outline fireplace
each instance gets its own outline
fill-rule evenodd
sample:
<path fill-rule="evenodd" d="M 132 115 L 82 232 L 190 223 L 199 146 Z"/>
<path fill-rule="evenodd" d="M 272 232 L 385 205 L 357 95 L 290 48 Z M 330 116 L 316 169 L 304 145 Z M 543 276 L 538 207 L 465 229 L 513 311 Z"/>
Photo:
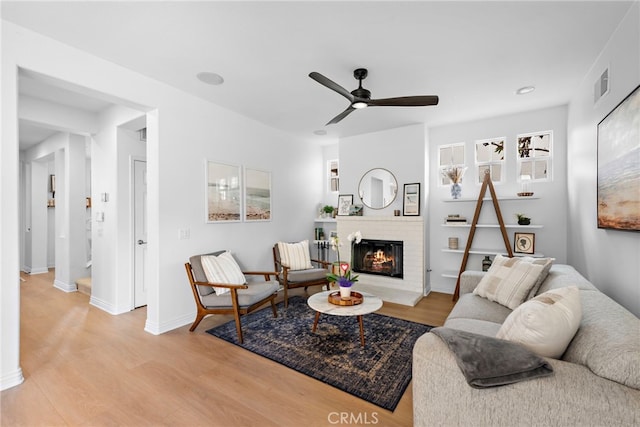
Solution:
<path fill-rule="evenodd" d="M 352 251 L 352 258 L 353 262 L 352 269 L 355 272 L 386 276 L 397 278 L 403 278 L 403 241 L 382 240 L 362 239 L 360 243 L 354 244 Z"/>

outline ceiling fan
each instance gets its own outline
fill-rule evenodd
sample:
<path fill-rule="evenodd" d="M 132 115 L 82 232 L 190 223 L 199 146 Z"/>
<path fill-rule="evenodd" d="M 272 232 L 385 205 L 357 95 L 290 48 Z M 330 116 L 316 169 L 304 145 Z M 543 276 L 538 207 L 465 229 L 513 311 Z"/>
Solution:
<path fill-rule="evenodd" d="M 353 71 L 354 76 L 359 82 L 358 88 L 350 92 L 341 86 L 319 73 L 315 72 L 310 72 L 309 77 L 328 88 L 333 90 L 348 99 L 350 103 L 349 107 L 326 124 L 334 124 L 339 122 L 356 109 L 364 108 L 370 106 L 400 106 L 404 107 L 437 105 L 439 100 L 437 96 L 413 96 L 399 97 L 380 99 L 371 99 L 371 92 L 362 87 L 362 80 L 366 78 L 368 74 L 367 69 L 359 68 Z"/>

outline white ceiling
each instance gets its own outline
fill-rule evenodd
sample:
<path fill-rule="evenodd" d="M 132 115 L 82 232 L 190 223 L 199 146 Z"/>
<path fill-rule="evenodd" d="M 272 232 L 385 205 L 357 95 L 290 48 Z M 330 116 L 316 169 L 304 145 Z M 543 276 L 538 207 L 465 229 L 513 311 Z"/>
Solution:
<path fill-rule="evenodd" d="M 434 126 L 565 104 L 588 71 L 632 3 L 611 1 L 498 1 L 418 1 L 400 2 L 366 1 L 344 2 L 325 1 L 247 2 L 243 1 L 161 2 L 20 2 L 2 1 L 2 18 L 89 52 L 304 139 L 322 141 L 418 123 Z M 351 91 L 358 86 L 352 71 L 360 66 L 369 69 L 369 76 L 362 85 L 376 98 L 415 95 L 438 95 L 441 103 L 433 107 L 374 107 L 356 111 L 336 125 L 324 126 L 328 121 L 347 107 L 347 100 L 309 78 L 308 73 L 316 70 Z M 209 86 L 194 77 L 202 71 L 218 72 L 226 80 L 222 86 Z M 514 95 L 516 88 L 534 84 L 537 90 L 525 96 Z M 315 136 L 312 131 L 325 129 L 326 137 Z"/>

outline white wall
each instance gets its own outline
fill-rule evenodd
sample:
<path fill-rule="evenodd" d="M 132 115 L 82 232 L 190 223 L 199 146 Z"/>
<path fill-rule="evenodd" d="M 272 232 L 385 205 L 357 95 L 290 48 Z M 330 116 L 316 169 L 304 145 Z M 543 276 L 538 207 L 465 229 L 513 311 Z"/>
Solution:
<path fill-rule="evenodd" d="M 449 236 L 459 238 L 459 247 L 464 250 L 469 232 L 468 228 L 458 230 L 442 226 L 445 217 L 450 214 L 462 214 L 471 223 L 481 184 L 474 183 L 474 141 L 498 137 L 506 137 L 505 146 L 506 171 L 504 183 L 494 185 L 498 197 L 513 197 L 521 189 L 516 181 L 517 134 L 549 130 L 553 132 L 553 144 L 552 181 L 532 184 L 535 200 L 500 201 L 500 209 L 505 223 L 512 224 L 516 223 L 515 213 L 527 213 L 532 219 L 532 224 L 543 224 L 543 229 L 525 230 L 535 233 L 536 252 L 555 258 L 557 263 L 567 263 L 567 242 L 566 238 L 567 216 L 566 162 L 567 142 L 566 130 L 567 112 L 566 105 L 552 108 L 433 128 L 429 128 L 429 150 L 432 161 L 429 179 L 430 196 L 428 206 L 429 212 L 430 246 L 431 290 L 453 294 L 456 279 L 442 277 L 443 272 L 451 270 L 458 271 L 462 260 L 462 254 L 441 252 L 447 245 Z M 462 197 L 473 200 L 451 202 L 450 185 L 441 186 L 437 166 L 439 145 L 465 142 L 465 163 L 468 168 L 462 184 Z M 504 250 L 504 244 L 499 229 L 479 229 L 474 237 L 473 248 L 495 248 Z M 479 223 L 497 223 L 493 204 L 485 201 Z M 471 255 L 467 265 L 467 270 L 481 270 L 482 255 Z M 514 229 L 509 229 L 508 234 L 512 249 Z M 488 189 L 485 196 L 490 196 Z"/>
<path fill-rule="evenodd" d="M 424 195 L 425 159 L 425 125 L 419 124 L 340 139 L 339 146 L 340 172 L 340 194 L 354 194 L 354 204 L 363 204 L 358 195 L 358 185 L 362 176 L 372 168 L 383 168 L 389 170 L 396 178 L 398 185 L 397 197 L 389 207 L 382 209 L 371 209 L 364 206 L 364 215 L 392 216 L 395 209 L 402 210 L 403 185 L 407 183 L 421 183 L 421 191 Z M 421 199 L 424 207 L 424 196 Z"/>
<path fill-rule="evenodd" d="M 597 229 L 597 124 L 640 83 L 640 3 L 636 2 L 611 38 L 588 74 L 581 83 L 569 106 L 568 127 L 568 153 L 569 199 L 568 216 L 572 219 L 568 224 L 569 243 L 568 261 L 605 293 L 640 317 L 640 237 L 637 232 Z M 593 101 L 593 84 L 608 65 L 610 73 L 610 92 L 595 105 Z"/>
<path fill-rule="evenodd" d="M 14 179 L 2 179 L 0 256 L 1 264 L 2 361 L 1 384 L 4 389 L 23 381 L 19 363 L 19 329 L 18 190 L 17 67 L 21 67 L 106 94 L 147 112 L 148 219 L 149 257 L 150 262 L 147 319 L 144 329 L 155 334 L 192 322 L 195 315 L 195 307 L 183 265 L 190 255 L 226 248 L 233 252 L 245 269 L 272 269 L 271 248 L 277 240 L 293 240 L 305 238 L 312 232 L 317 203 L 322 197 L 323 188 L 317 183 L 323 169 L 321 148 L 301 141 L 156 81 L 9 23 L 2 22 L 2 124 L 1 164 L 3 176 Z M 205 224 L 205 159 L 222 161 L 272 171 L 272 220 L 268 222 L 217 224 Z M 118 278 L 120 267 L 114 253 L 118 245 L 115 235 L 108 235 L 105 227 L 102 243 L 94 240 L 94 255 L 101 253 L 105 259 L 93 259 L 93 274 L 96 281 L 98 263 L 109 263 Z M 117 185 L 114 169 L 92 171 L 94 179 L 93 198 L 108 189 L 112 193 Z M 105 210 L 105 218 L 117 222 L 127 220 Z M 179 240 L 179 229 L 189 229 L 191 238 Z M 107 302 L 116 300 L 117 296 L 107 292 Z M 93 156 L 102 159 L 94 149 Z M 116 157 L 107 151 L 104 155 Z"/>
<path fill-rule="evenodd" d="M 328 177 L 328 162 L 332 160 L 339 159 L 339 142 L 322 146 L 322 152 L 323 164 L 321 177 L 324 189 L 323 196 L 318 205 L 318 209 L 326 205 L 337 207 L 339 192 L 335 192 L 331 191 L 330 183 Z M 340 180 L 342 177 L 340 176 L 341 170 L 341 165 L 339 162 L 339 168 L 338 172 Z"/>

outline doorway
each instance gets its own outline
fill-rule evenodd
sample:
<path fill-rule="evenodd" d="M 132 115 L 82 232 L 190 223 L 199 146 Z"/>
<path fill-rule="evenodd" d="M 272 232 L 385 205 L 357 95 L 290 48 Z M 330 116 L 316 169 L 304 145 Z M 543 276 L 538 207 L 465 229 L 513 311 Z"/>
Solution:
<path fill-rule="evenodd" d="M 134 309 L 147 305 L 147 287 L 146 282 L 147 260 L 147 169 L 146 160 L 139 160 L 135 159 L 133 162 L 133 181 L 134 207 L 133 211 L 134 237 L 134 282 L 133 286 L 134 292 Z"/>

